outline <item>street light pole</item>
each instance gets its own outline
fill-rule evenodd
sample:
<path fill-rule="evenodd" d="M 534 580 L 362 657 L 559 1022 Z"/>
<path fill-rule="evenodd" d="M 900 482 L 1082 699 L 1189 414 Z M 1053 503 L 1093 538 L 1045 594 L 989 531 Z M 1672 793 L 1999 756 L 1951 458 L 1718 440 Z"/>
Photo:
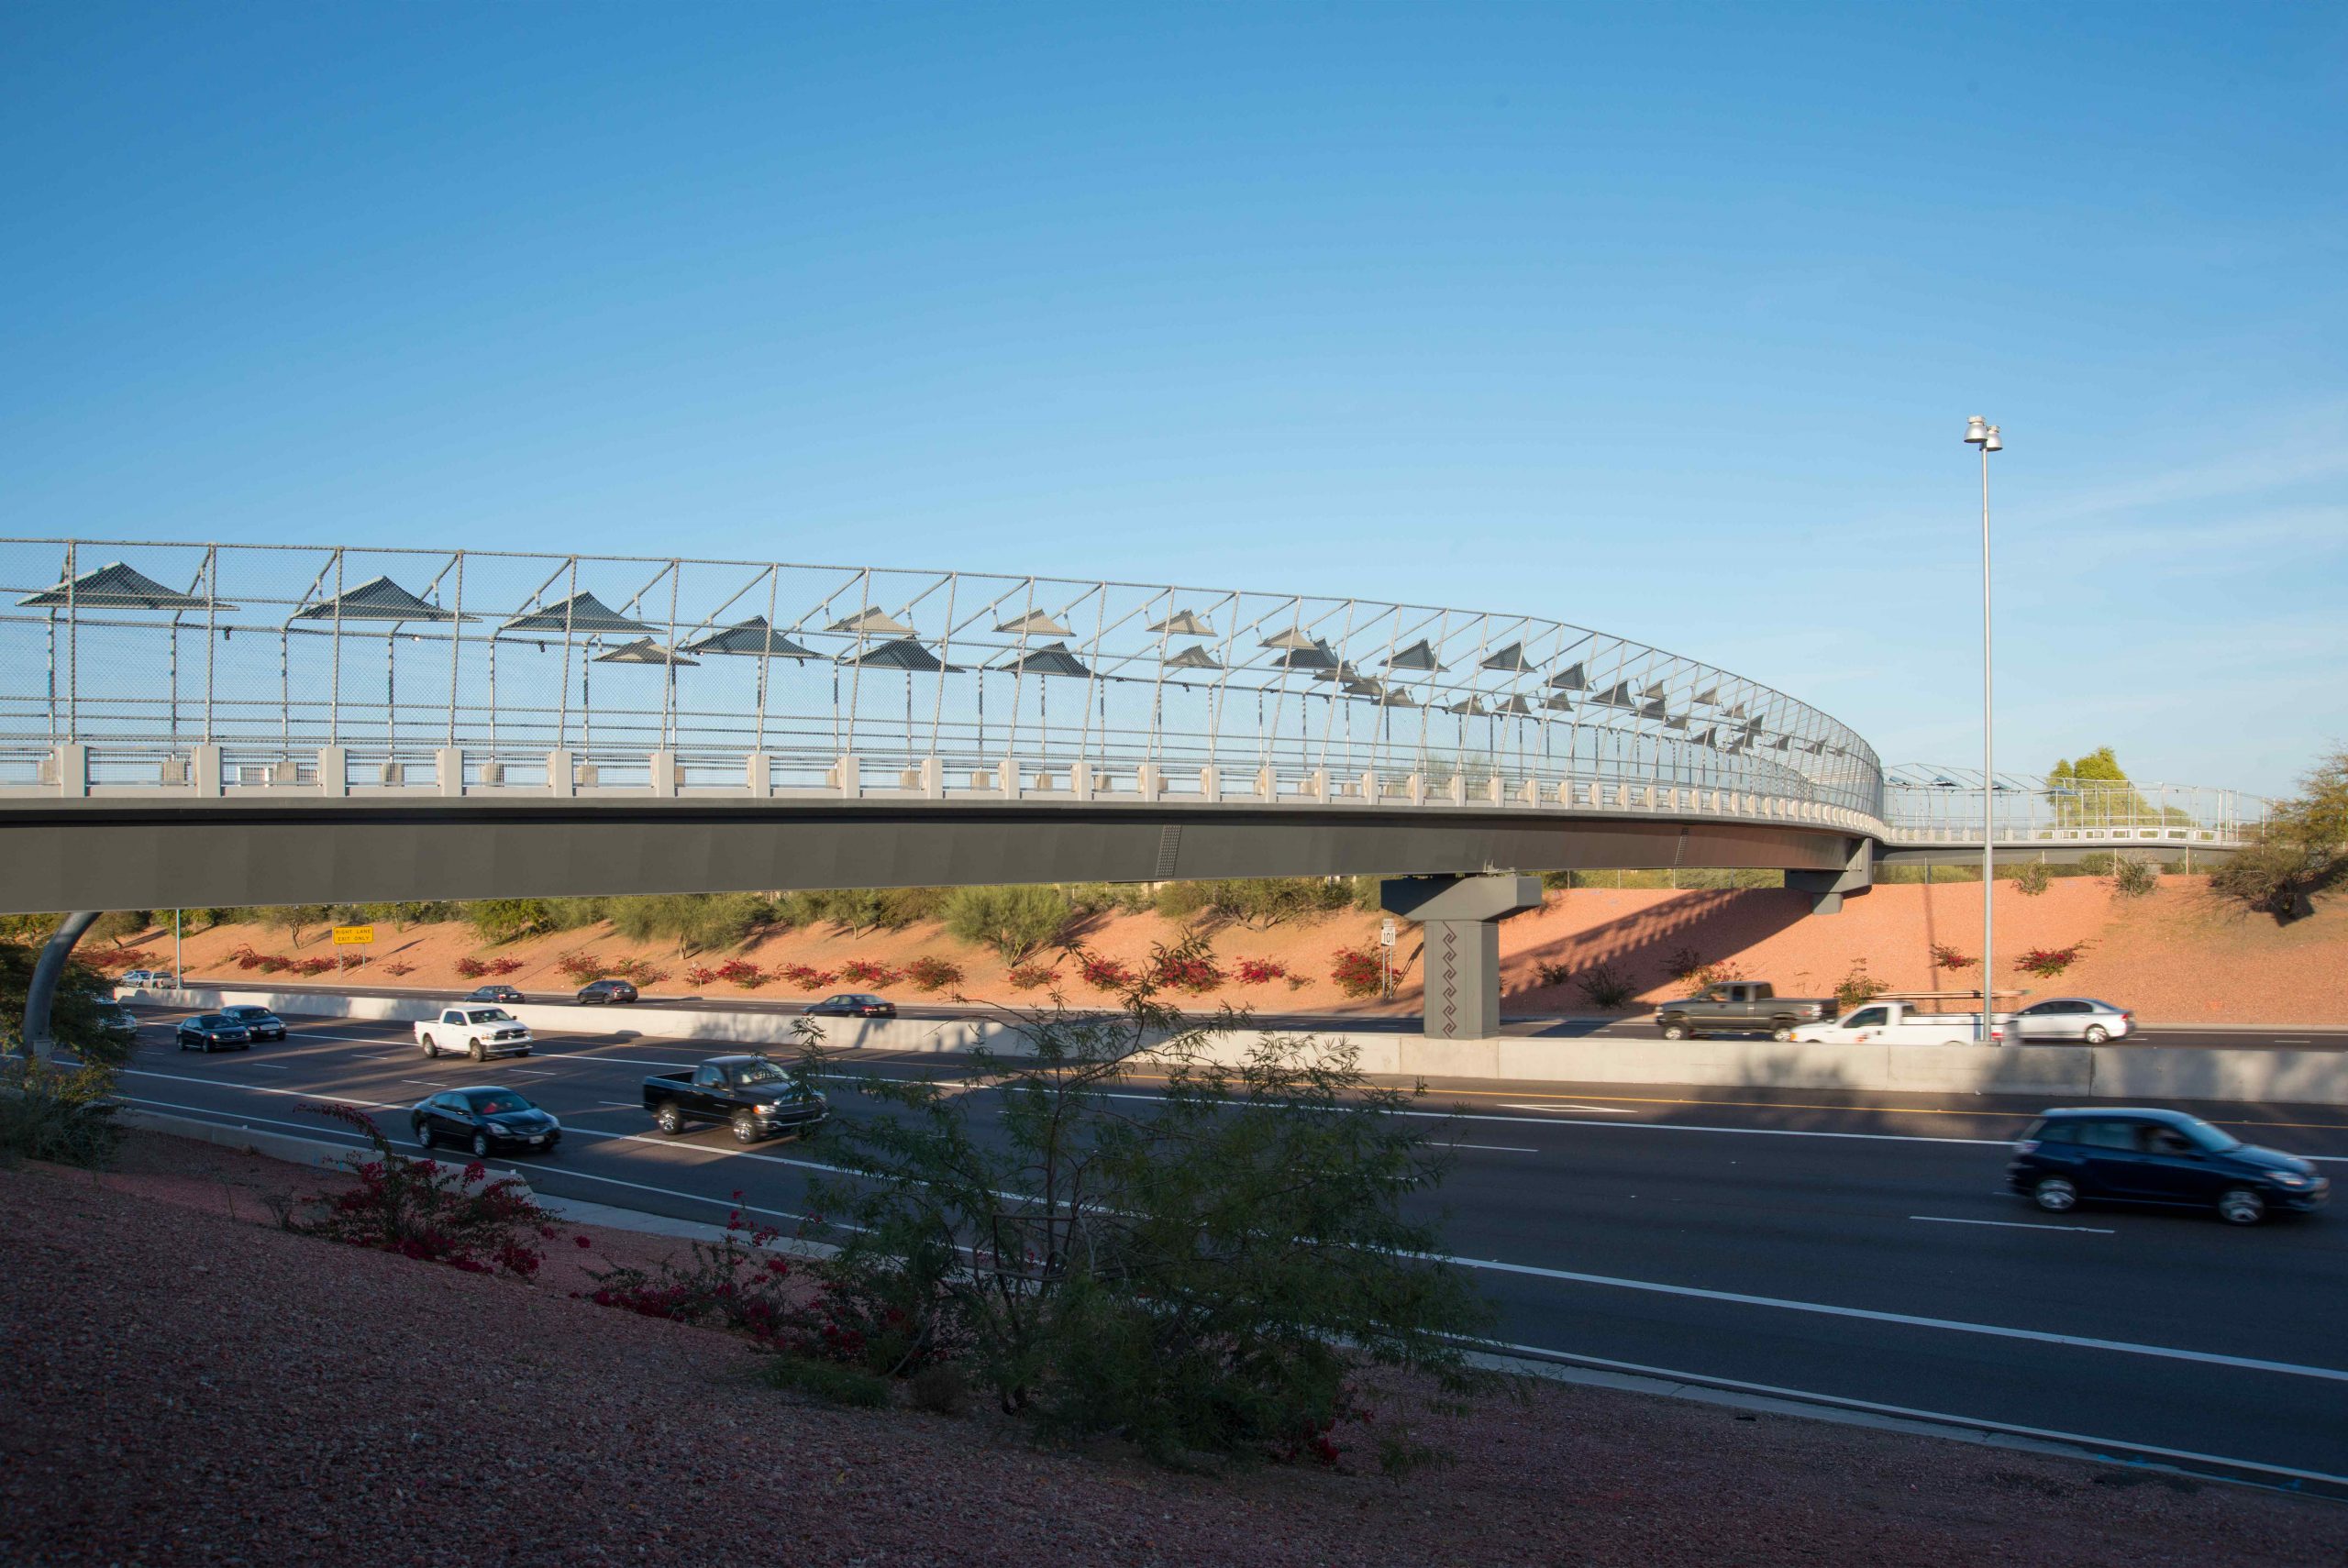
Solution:
<path fill-rule="evenodd" d="M 1982 542 L 1984 723 L 1982 904 L 1983 937 L 1981 961 L 1983 979 L 1978 1040 L 1984 1045 L 1994 1043 L 1994 900 L 1995 788 L 1993 738 L 1993 692 L 1989 479 L 1988 455 L 2002 448 L 1999 428 L 1978 416 L 1971 416 L 1964 440 L 1980 450 L 1982 502 Z"/>

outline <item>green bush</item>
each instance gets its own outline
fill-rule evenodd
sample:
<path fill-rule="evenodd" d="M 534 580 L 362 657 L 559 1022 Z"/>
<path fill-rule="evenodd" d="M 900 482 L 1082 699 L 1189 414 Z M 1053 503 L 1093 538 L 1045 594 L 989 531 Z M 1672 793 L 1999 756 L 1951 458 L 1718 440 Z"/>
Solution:
<path fill-rule="evenodd" d="M 1603 1010 L 1611 1010 L 1625 1008 L 1634 1000 L 1640 988 L 1635 982 L 1620 973 L 1609 963 L 1602 961 L 1589 967 L 1575 977 L 1573 983 L 1589 1005 Z"/>
<path fill-rule="evenodd" d="M 661 940 L 676 942 L 681 954 L 738 945 L 772 918 L 772 905 L 760 896 L 745 891 L 711 894 L 675 894 L 616 898 L 604 900 L 607 916 L 618 934 L 636 941 Z"/>
<path fill-rule="evenodd" d="M 1179 969 L 1203 944 L 1159 949 L 1116 1015 L 1074 1014 L 1056 1005 L 1020 1021 L 1027 1049 L 1016 1057 L 973 1051 L 966 1081 L 992 1093 L 946 1095 L 932 1082 L 847 1077 L 883 1114 L 842 1120 L 830 1157 L 847 1176 L 812 1179 L 808 1205 L 840 1249 L 821 1269 L 835 1287 L 893 1304 L 913 1343 L 952 1348 L 952 1362 L 1007 1411 L 1071 1439 L 1116 1434 L 1164 1462 L 1301 1452 L 1324 1442 L 1370 1367 L 1421 1373 L 1450 1397 L 1490 1386 L 1460 1345 L 1491 1320 L 1467 1272 L 1447 1264 L 1428 1201 L 1448 1165 L 1436 1132 L 1409 1113 L 1415 1097 L 1368 1084 L 1349 1050 L 1305 1039 L 1268 1039 L 1239 1068 L 1212 1065 L 1213 1034 L 1159 1003 L 1150 974 Z M 1162 1094 L 1141 1103 L 1123 1098 L 1144 1055 L 1165 1077 Z"/>
<path fill-rule="evenodd" d="M 2020 869 L 2013 878 L 2017 892 L 2026 896 L 2034 897 L 2042 895 L 2050 888 L 2054 877 L 2049 867 L 2044 862 L 2031 862 Z"/>
<path fill-rule="evenodd" d="M 10 1165 L 29 1159 L 95 1169 L 108 1164 L 122 1134 L 114 1121 L 113 1071 L 96 1065 L 65 1069 L 13 1057 L 0 1071 L 0 1163 Z"/>
<path fill-rule="evenodd" d="M 2157 891 L 2159 887 L 2159 872 L 2154 864 L 2143 858 L 2126 857 L 2118 861 L 2112 878 L 2114 894 L 2121 897 L 2137 898 L 2148 896 Z"/>
<path fill-rule="evenodd" d="M 986 946 L 995 952 L 1006 965 L 1015 966 L 1062 935 L 1076 913 L 1068 895 L 1056 886 L 1039 885 L 975 886 L 955 889 L 946 902 L 944 913 L 947 933 L 958 940 Z"/>
<path fill-rule="evenodd" d="M 463 917 L 484 942 L 502 943 L 557 929 L 548 900 L 535 899 L 504 899 L 470 901 L 463 906 Z"/>
<path fill-rule="evenodd" d="M 760 1369 L 761 1376 L 774 1386 L 816 1398 L 825 1402 L 854 1408 L 884 1408 L 892 1402 L 890 1380 L 857 1366 L 780 1353 L 766 1358 Z"/>
<path fill-rule="evenodd" d="M 1862 1005 L 1889 988 L 1889 985 L 1868 973 L 1864 958 L 1855 961 L 1850 970 L 1837 987 L 1835 998 L 1838 1008 L 1844 1011 Z"/>

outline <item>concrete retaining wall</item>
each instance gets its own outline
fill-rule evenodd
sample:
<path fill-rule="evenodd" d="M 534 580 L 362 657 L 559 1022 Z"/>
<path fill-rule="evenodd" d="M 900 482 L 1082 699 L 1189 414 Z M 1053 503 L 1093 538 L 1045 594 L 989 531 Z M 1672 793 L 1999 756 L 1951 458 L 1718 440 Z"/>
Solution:
<path fill-rule="evenodd" d="M 1540 1083 L 1780 1088 L 1933 1093 L 2008 1093 L 2072 1099 L 2249 1100 L 2348 1106 L 2348 1053 L 2242 1048 L 2176 1048 L 2121 1045 L 1920 1046 L 1837 1045 L 1728 1040 L 1667 1041 L 1615 1037 L 1514 1037 L 1468 1042 L 1433 1041 L 1416 1033 L 1324 1032 L 1320 1039 L 1353 1045 L 1363 1070 L 1371 1074 Z M 774 1012 L 522 1004 L 508 1009 L 535 1030 L 681 1039 L 745 1046 L 790 1046 L 795 1017 Z M 254 1002 L 284 1013 L 406 1021 L 432 1017 L 446 1004 L 414 999 L 210 988 L 122 992 L 127 999 L 205 1010 Z M 1021 1049 L 1018 1034 L 993 1020 L 821 1020 L 827 1046 L 911 1052 L 953 1052 L 982 1042 L 1008 1054 Z M 1235 1066 L 1259 1034 L 1225 1036 L 1214 1055 Z"/>

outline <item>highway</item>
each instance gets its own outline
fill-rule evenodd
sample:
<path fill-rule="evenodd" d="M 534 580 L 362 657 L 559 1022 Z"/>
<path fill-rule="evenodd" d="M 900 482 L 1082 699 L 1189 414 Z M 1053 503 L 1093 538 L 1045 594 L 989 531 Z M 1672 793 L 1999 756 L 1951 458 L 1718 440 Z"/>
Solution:
<path fill-rule="evenodd" d="M 2348 1027 L 2317 1025 L 2216 1026 L 2143 1021 L 2129 1039 L 2170 1047 L 2274 1048 L 2302 1050 L 2348 1050 Z M 1511 1015 L 1502 1031 L 1515 1036 L 1661 1038 L 1647 1013 L 1621 1018 Z M 298 994 L 461 999 L 466 990 L 384 987 L 348 987 L 257 975 L 228 979 L 190 977 L 191 985 Z M 1251 1015 L 1262 1026 L 1275 1029 L 1356 1032 L 1417 1032 L 1423 1026 L 1419 1014 L 1375 1014 L 1354 1012 L 1301 1013 L 1258 1010 Z M 795 1015 L 820 998 L 729 995 L 720 998 L 651 996 L 634 1005 L 654 1010 L 733 1010 Z M 996 1015 L 1002 1010 L 991 1004 L 937 1000 L 909 1001 L 896 999 L 903 1018 L 944 1020 Z M 557 1005 L 572 1001 L 572 992 L 525 992 L 530 1003 Z"/>
<path fill-rule="evenodd" d="M 1535 1353 L 2152 1451 L 2194 1469 L 2227 1468 L 2270 1482 L 2348 1491 L 2348 1360 L 2338 1331 L 2338 1304 L 2348 1296 L 2348 1226 L 2337 1213 L 2238 1231 L 2203 1215 L 2095 1208 L 2048 1217 L 2002 1190 L 2005 1147 L 2040 1104 L 1995 1099 L 1608 1086 L 1589 1091 L 1462 1081 L 1435 1086 L 1421 1113 L 1458 1156 L 1443 1195 L 1449 1253 L 1473 1268 L 1502 1313 L 1497 1337 Z M 123 1080 L 125 1097 L 158 1110 L 334 1140 L 338 1130 L 300 1108 L 333 1098 L 370 1107 L 406 1146 L 405 1108 L 443 1088 L 493 1081 L 520 1089 L 563 1119 L 567 1140 L 553 1156 L 515 1161 L 540 1192 L 703 1220 L 720 1219 L 737 1189 L 759 1214 L 794 1218 L 809 1165 L 824 1163 L 823 1138 L 739 1149 L 723 1128 L 664 1139 L 639 1108 L 639 1079 L 716 1052 L 686 1041 L 544 1033 L 537 1056 L 486 1065 L 422 1058 L 405 1024 L 295 1017 L 288 1042 L 209 1056 L 172 1048 L 169 1010 L 142 1009 L 142 1046 Z M 2245 1139 L 2320 1158 L 2348 1177 L 2348 1111 L 2289 1106 L 2193 1108 Z M 851 1066 L 888 1076 L 952 1075 L 954 1059 L 859 1052 Z M 843 1093 L 835 1107 L 862 1115 L 861 1098 Z"/>

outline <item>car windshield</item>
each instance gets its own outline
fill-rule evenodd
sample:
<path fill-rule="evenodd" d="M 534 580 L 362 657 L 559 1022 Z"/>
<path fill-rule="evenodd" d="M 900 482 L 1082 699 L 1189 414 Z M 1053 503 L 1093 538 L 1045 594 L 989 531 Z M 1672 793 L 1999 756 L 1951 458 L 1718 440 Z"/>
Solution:
<path fill-rule="evenodd" d="M 738 1086 L 753 1086 L 786 1082 L 789 1075 L 772 1061 L 765 1058 L 759 1058 L 735 1066 L 731 1069 L 732 1081 Z"/>
<path fill-rule="evenodd" d="M 2244 1147 L 2242 1141 L 2199 1119 L 2187 1118 L 2176 1128 L 2198 1148 L 2210 1153 L 2226 1153 Z"/>
<path fill-rule="evenodd" d="M 511 1021 L 511 1015 L 498 1008 L 474 1010 L 467 1015 L 467 1021 L 476 1024 L 493 1023 Z"/>
<path fill-rule="evenodd" d="M 227 1016 L 238 1021 L 250 1021 L 263 1019 L 272 1016 L 267 1009 L 255 1006 L 240 1006 L 227 1010 Z"/>
<path fill-rule="evenodd" d="M 237 1021 L 221 1014 L 202 1015 L 194 1021 L 198 1027 L 208 1028 L 216 1028 L 233 1025 Z"/>
<path fill-rule="evenodd" d="M 468 1104 L 476 1114 L 490 1115 L 526 1110 L 534 1109 L 527 1100 L 516 1093 L 504 1090 L 477 1090 L 469 1092 Z"/>

